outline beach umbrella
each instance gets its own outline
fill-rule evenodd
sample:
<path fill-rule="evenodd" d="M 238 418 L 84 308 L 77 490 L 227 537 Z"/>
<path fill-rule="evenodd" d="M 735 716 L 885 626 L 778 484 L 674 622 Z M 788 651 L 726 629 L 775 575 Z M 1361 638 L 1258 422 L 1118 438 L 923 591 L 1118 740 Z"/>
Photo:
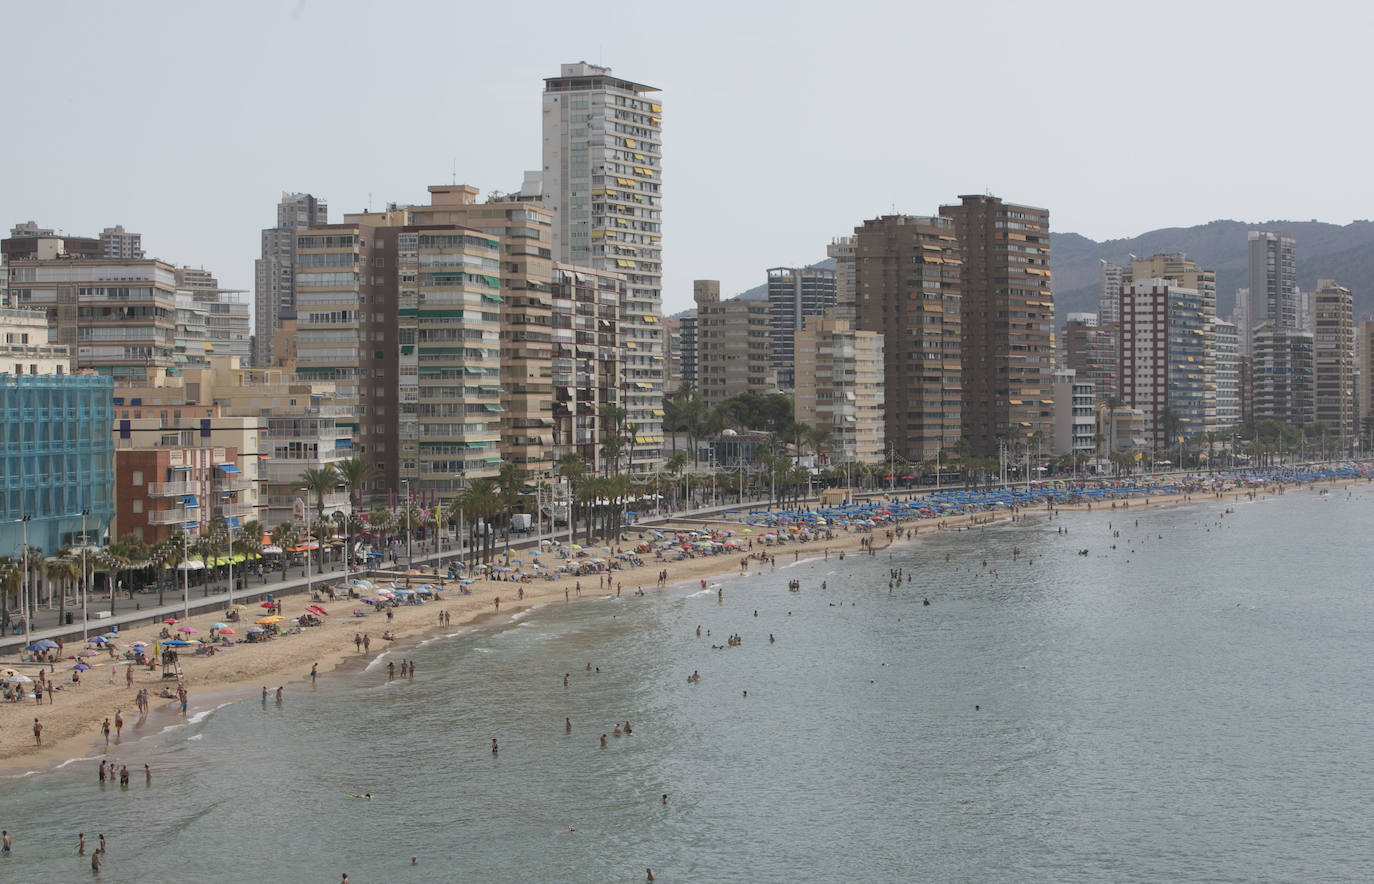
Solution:
<path fill-rule="evenodd" d="M 32 644 L 26 648 L 31 651 L 36 650 L 50 650 L 57 649 L 58 647 L 57 643 L 48 639 L 42 639 Z"/>
<path fill-rule="evenodd" d="M 364 597 L 360 599 L 364 603 L 375 606 L 376 602 L 373 598 Z"/>
<path fill-rule="evenodd" d="M 191 642 L 180 640 L 163 641 L 163 645 L 167 647 L 186 647 L 191 646 Z"/>
<path fill-rule="evenodd" d="M 86 671 L 91 668 L 86 664 L 79 661 L 74 667 L 75 670 L 80 671 Z"/>
<path fill-rule="evenodd" d="M 23 684 L 32 683 L 32 679 L 30 677 L 16 673 L 16 674 L 9 676 L 5 679 L 6 682 L 16 684 Z"/>
<path fill-rule="evenodd" d="M 193 634 L 198 631 L 192 627 L 187 626 L 183 626 L 176 630 L 180 633 L 187 634 Z"/>
<path fill-rule="evenodd" d="M 217 623 L 211 624 L 210 628 L 215 629 L 225 629 L 227 626 L 227 624 L 220 622 L 215 622 Z"/>
<path fill-rule="evenodd" d="M 176 617 L 167 617 L 163 622 L 168 625 L 174 625 L 179 622 Z"/>
<path fill-rule="evenodd" d="M 256 634 L 266 632 L 263 628 L 259 626 L 252 626 L 247 629 L 248 633 L 252 634 Z"/>
<path fill-rule="evenodd" d="M 271 608 L 275 606 L 275 602 L 265 602 L 260 603 L 260 607 L 267 608 Z"/>
<path fill-rule="evenodd" d="M 235 630 L 229 627 L 225 627 L 220 630 L 222 634 L 229 635 L 233 635 L 237 634 Z"/>

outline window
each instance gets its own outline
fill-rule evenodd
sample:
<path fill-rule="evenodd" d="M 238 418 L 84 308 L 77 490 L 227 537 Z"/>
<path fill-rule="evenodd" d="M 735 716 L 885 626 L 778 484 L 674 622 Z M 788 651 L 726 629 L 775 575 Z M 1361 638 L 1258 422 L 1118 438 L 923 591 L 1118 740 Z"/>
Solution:
<path fill-rule="evenodd" d="M 131 501 L 131 511 L 136 514 L 139 514 L 143 512 L 143 500 L 137 498 Z"/>
<path fill-rule="evenodd" d="M 132 472 L 131 477 L 131 486 L 138 487 L 143 485 L 143 475 L 142 471 L 136 471 L 138 470 Z"/>

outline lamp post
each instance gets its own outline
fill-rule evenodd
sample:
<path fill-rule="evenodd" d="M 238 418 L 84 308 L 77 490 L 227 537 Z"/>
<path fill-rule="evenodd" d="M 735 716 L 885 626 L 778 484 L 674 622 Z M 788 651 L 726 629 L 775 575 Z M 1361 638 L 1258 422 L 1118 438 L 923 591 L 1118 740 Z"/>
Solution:
<path fill-rule="evenodd" d="M 405 502 L 406 530 L 407 570 L 409 570 L 411 562 L 411 528 L 410 505 L 410 496 L 409 479 L 403 479 L 401 480 L 405 490 Z"/>
<path fill-rule="evenodd" d="M 298 489 L 298 493 L 307 495 L 306 500 L 302 502 L 302 507 L 305 517 L 306 536 L 304 545 L 307 558 L 306 566 L 307 586 L 307 593 L 313 592 L 313 579 L 311 570 L 312 560 L 310 545 L 311 538 L 308 493 L 308 489 Z"/>
<path fill-rule="evenodd" d="M 86 519 L 90 512 L 89 508 L 82 510 L 81 515 L 82 520 L 81 579 L 81 586 L 83 641 L 83 646 L 88 640 L 88 618 L 87 605 L 88 589 L 86 559 L 87 536 L 86 529 Z"/>
<path fill-rule="evenodd" d="M 232 608 L 233 590 L 234 589 L 232 568 L 233 562 L 233 528 L 232 521 L 227 517 L 225 522 L 228 540 L 228 564 L 227 568 L 228 580 L 228 597 L 227 606 Z"/>
<path fill-rule="evenodd" d="M 349 570 L 349 546 L 351 542 L 351 532 L 352 504 L 351 491 L 348 481 L 340 483 L 344 486 L 348 507 L 345 517 L 344 532 L 345 539 L 343 561 L 345 574 L 344 583 L 348 586 Z"/>
<path fill-rule="evenodd" d="M 23 575 L 21 595 L 21 613 L 24 623 L 24 628 L 26 636 L 32 632 L 31 620 L 29 614 L 29 606 L 30 582 L 28 561 L 27 525 L 33 514 L 26 514 L 21 518 L 22 528 L 22 543 Z"/>
<path fill-rule="evenodd" d="M 182 532 L 183 536 L 183 559 L 181 565 L 183 572 L 183 594 L 184 614 L 183 619 L 189 619 L 189 539 L 188 530 L 185 523 L 183 526 Z M 115 590 L 112 589 L 112 597 Z"/>

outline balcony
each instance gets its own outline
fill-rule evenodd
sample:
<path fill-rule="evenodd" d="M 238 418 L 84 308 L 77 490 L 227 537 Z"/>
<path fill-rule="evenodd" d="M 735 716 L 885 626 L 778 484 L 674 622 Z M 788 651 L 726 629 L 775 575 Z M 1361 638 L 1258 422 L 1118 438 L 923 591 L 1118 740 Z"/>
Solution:
<path fill-rule="evenodd" d="M 232 478 L 223 476 L 215 482 L 215 489 L 222 492 L 239 492 L 252 490 L 255 484 L 253 480 L 248 479 L 241 476 Z"/>
<path fill-rule="evenodd" d="M 153 497 L 169 497 L 201 493 L 201 482 L 179 481 L 177 482 L 148 483 L 146 487 L 148 496 Z"/>
<path fill-rule="evenodd" d="M 147 519 L 150 525 L 169 525 L 200 521 L 202 511 L 198 508 L 177 508 L 148 512 Z"/>
<path fill-rule="evenodd" d="M 218 515 L 225 518 L 234 517 L 243 517 L 256 515 L 257 507 L 249 503 L 227 502 L 219 507 Z"/>

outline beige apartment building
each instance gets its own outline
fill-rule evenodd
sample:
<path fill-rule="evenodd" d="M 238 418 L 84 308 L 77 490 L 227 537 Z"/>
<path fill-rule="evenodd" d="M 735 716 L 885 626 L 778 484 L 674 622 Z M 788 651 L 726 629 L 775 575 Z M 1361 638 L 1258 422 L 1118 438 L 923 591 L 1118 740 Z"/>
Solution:
<path fill-rule="evenodd" d="M 49 326 L 45 311 L 23 308 L 11 308 L 0 306 L 0 372 L 16 375 L 63 375 L 72 373 L 72 360 L 70 350 L 65 346 L 49 344 Z"/>
<path fill-rule="evenodd" d="M 1374 318 L 1358 322 L 1356 347 L 1358 364 L 1357 387 L 1356 397 L 1358 410 L 1357 435 L 1360 440 L 1361 454 L 1374 449 L 1374 428 L 1371 424 L 1374 417 Z"/>
<path fill-rule="evenodd" d="M 875 332 L 855 330 L 851 322 L 838 318 L 834 310 L 823 316 L 806 317 L 803 328 L 795 334 L 795 421 L 830 432 L 828 450 L 831 463 L 875 463 L 884 459 L 886 448 L 884 429 L 884 336 Z"/>
<path fill-rule="evenodd" d="M 718 280 L 695 280 L 694 297 L 697 307 L 697 389 L 703 404 L 710 409 L 733 397 L 746 392 L 765 394 L 777 391 L 777 375 L 771 364 L 771 311 L 768 301 L 721 300 Z"/>
<path fill-rule="evenodd" d="M 251 472 L 256 492 L 256 518 L 274 526 L 290 519 L 305 471 L 336 464 L 352 455 L 351 405 L 337 403 L 332 383 L 297 379 L 290 368 L 244 366 L 237 357 L 212 357 L 207 366 L 188 369 L 183 377 L 172 378 L 157 386 L 121 385 L 115 389 L 116 411 L 131 419 L 157 418 L 164 422 L 186 421 L 216 412 L 228 417 L 257 419 L 257 463 Z M 326 514 L 345 509 L 349 502 L 344 487 L 325 496 Z"/>
<path fill-rule="evenodd" d="M 578 454 L 593 473 L 602 473 L 608 468 L 601 453 L 602 443 L 612 428 L 605 425 L 602 407 L 623 401 L 621 360 L 624 354 L 619 331 L 619 311 L 628 283 L 623 274 L 558 263 L 554 264 L 553 301 L 553 358 L 552 363 L 554 435 L 553 442 L 555 459 L 570 451 Z"/>

